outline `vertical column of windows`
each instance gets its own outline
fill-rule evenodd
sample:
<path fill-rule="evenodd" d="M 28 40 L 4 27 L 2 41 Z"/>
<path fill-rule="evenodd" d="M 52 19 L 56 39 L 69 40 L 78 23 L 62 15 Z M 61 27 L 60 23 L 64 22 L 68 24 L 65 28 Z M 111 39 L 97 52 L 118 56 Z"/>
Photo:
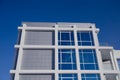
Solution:
<path fill-rule="evenodd" d="M 98 64 L 96 55 L 96 51 L 93 49 L 79 49 L 79 54 L 80 66 L 81 70 L 98 70 L 99 68 L 98 69 Z M 76 70 L 76 62 L 75 49 L 59 49 L 58 52 L 59 70 Z M 73 46 L 75 45 L 74 40 L 74 35 L 73 31 L 58 31 L 58 45 L 61 46 L 61 45 L 64 46 Z M 94 46 L 94 43 L 92 31 L 78 31 L 77 34 L 77 38 L 78 46 Z M 82 80 L 100 80 L 100 78 L 99 74 L 88 74 L 88 73 L 86 74 L 81 74 Z M 59 74 L 59 80 L 78 80 L 77 78 L 77 74 Z M 91 77 L 89 76 L 91 75 Z"/>

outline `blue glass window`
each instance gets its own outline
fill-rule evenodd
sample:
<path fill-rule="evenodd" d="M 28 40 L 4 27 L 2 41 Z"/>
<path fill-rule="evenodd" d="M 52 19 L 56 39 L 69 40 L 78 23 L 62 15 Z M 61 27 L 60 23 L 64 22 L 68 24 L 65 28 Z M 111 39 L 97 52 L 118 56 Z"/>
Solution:
<path fill-rule="evenodd" d="M 59 74 L 59 80 L 78 80 L 77 75 L 78 74 Z"/>
<path fill-rule="evenodd" d="M 59 51 L 59 69 L 62 70 L 75 70 L 76 68 L 76 63 L 75 50 L 73 49 L 59 49 L 58 53 Z"/>
<path fill-rule="evenodd" d="M 98 74 L 81 74 L 82 80 L 101 80 L 100 77 L 100 75 Z"/>
<path fill-rule="evenodd" d="M 82 49 L 84 50 L 79 50 L 80 66 L 81 70 L 98 70 L 98 66 L 96 54 L 95 50 L 89 49 Z"/>
<path fill-rule="evenodd" d="M 120 71 L 120 59 L 117 59 L 117 61 L 119 69 Z"/>
<path fill-rule="evenodd" d="M 58 45 L 74 45 L 74 36 L 73 31 L 59 31 L 58 34 Z"/>
<path fill-rule="evenodd" d="M 79 31 L 77 32 L 78 44 L 80 46 L 94 46 L 93 36 L 92 31 Z"/>

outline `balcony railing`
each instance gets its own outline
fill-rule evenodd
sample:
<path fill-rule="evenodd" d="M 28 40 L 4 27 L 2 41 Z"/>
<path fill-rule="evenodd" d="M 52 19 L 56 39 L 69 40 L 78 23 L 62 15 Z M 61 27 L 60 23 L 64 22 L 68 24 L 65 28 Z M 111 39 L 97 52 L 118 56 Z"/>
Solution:
<path fill-rule="evenodd" d="M 110 63 L 103 63 L 103 66 L 104 70 L 113 70 L 112 64 Z"/>

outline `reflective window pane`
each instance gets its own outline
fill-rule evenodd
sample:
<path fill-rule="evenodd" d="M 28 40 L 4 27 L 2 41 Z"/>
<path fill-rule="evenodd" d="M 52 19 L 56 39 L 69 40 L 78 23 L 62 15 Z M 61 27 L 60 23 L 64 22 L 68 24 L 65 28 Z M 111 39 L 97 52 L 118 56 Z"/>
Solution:
<path fill-rule="evenodd" d="M 81 74 L 82 80 L 101 80 L 100 77 L 100 75 L 98 74 Z"/>
<path fill-rule="evenodd" d="M 73 31 L 59 31 L 58 34 L 58 45 L 74 45 L 74 36 Z"/>
<path fill-rule="evenodd" d="M 59 60 L 58 58 L 59 61 L 59 69 L 62 70 L 75 70 L 76 68 L 76 63 L 75 50 L 73 49 L 60 49 L 58 50 L 59 54 L 58 53 L 59 57 L 58 56 Z"/>
<path fill-rule="evenodd" d="M 59 80 L 78 80 L 77 75 L 78 74 L 59 74 Z"/>
<path fill-rule="evenodd" d="M 93 35 L 91 31 L 79 31 L 77 32 L 78 44 L 80 46 L 94 46 Z"/>
<path fill-rule="evenodd" d="M 81 70 L 98 70 L 98 66 L 96 54 L 95 50 L 89 49 L 81 49 L 83 50 L 79 50 L 80 66 Z"/>

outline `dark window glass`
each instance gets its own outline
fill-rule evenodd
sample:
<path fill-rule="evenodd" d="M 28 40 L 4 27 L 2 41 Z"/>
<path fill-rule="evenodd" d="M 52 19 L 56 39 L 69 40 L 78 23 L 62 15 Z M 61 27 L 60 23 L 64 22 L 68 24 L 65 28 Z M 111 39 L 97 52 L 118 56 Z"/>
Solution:
<path fill-rule="evenodd" d="M 73 31 L 59 31 L 58 34 L 58 45 L 74 45 L 74 36 Z"/>
<path fill-rule="evenodd" d="M 59 74 L 59 80 L 78 80 L 77 74 Z"/>
<path fill-rule="evenodd" d="M 100 77 L 100 75 L 98 74 L 81 74 L 82 80 L 101 80 Z"/>
<path fill-rule="evenodd" d="M 91 31 L 79 31 L 77 32 L 78 44 L 80 46 L 94 46 L 93 35 Z"/>
<path fill-rule="evenodd" d="M 87 49 L 82 49 L 84 50 L 79 50 L 80 66 L 81 70 L 98 70 L 98 65 L 97 61 L 96 54 L 95 50 Z"/>
<path fill-rule="evenodd" d="M 60 49 L 58 50 L 59 54 L 58 53 L 59 57 L 58 56 L 59 60 L 58 58 L 59 61 L 59 69 L 62 70 L 75 70 L 76 68 L 76 63 L 75 50 L 73 49 Z"/>

